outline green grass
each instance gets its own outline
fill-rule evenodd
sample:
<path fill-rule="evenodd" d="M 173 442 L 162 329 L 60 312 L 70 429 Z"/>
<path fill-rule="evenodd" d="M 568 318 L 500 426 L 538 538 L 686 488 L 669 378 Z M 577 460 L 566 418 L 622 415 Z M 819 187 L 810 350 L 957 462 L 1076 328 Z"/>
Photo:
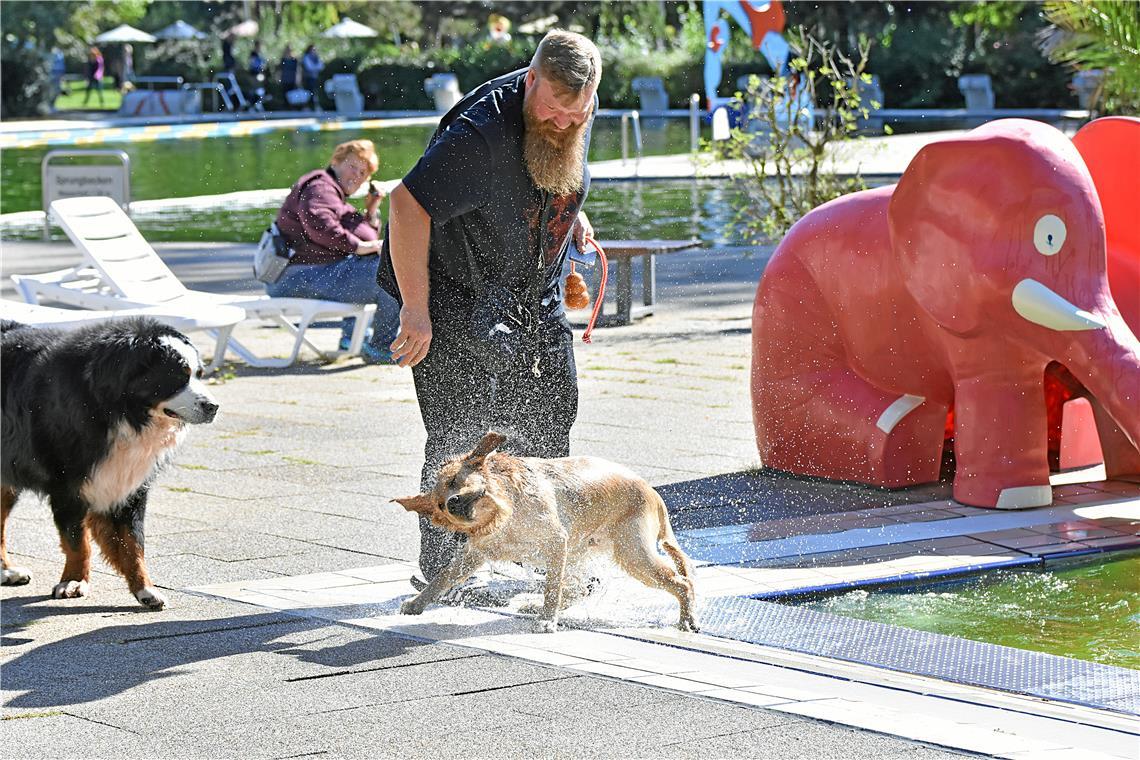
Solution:
<path fill-rule="evenodd" d="M 84 105 L 84 95 L 86 89 L 84 85 L 73 85 L 67 94 L 61 95 L 56 99 L 54 106 L 57 111 L 84 110 L 118 111 L 121 105 L 122 97 L 120 93 L 112 88 L 105 85 L 103 91 L 102 105 L 100 105 L 98 92 L 92 92 L 88 102 Z"/>
<path fill-rule="evenodd" d="M 187 487 L 165 486 L 168 491 L 179 493 L 185 493 L 192 492 L 191 488 Z"/>

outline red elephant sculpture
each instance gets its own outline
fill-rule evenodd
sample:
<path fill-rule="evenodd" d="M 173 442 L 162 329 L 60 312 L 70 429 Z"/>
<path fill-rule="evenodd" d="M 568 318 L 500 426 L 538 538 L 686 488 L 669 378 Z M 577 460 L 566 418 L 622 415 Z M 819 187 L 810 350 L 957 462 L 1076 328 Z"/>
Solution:
<path fill-rule="evenodd" d="M 895 487 L 937 481 L 948 419 L 952 414 L 956 460 L 954 498 L 969 505 L 1014 509 L 1049 505 L 1048 423 L 1044 387 L 1045 368 L 1061 366 L 1071 374 L 1075 388 L 1093 401 L 1106 459 L 1132 466 L 1140 437 L 1140 346 L 1112 300 L 1107 279 L 1105 221 L 1092 178 L 1073 142 L 1053 127 L 1025 119 L 994 121 L 958 138 L 931 143 L 917 154 L 897 185 L 850 194 L 819 207 L 800 220 L 777 247 L 758 286 L 753 315 L 752 401 L 759 453 L 765 466 L 797 473 Z"/>

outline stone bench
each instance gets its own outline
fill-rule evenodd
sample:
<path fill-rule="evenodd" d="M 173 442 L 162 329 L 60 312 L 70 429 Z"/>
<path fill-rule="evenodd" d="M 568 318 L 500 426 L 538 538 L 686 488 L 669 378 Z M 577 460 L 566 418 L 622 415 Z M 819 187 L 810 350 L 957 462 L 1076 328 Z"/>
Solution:
<path fill-rule="evenodd" d="M 616 296 L 616 313 L 606 315 L 604 304 L 598 320 L 599 325 L 605 326 L 628 325 L 635 319 L 652 314 L 655 305 L 656 289 L 656 256 L 689 250 L 700 246 L 700 241 L 696 240 L 625 240 L 599 241 L 611 266 L 607 290 L 614 292 Z M 642 303 L 635 307 L 633 302 L 632 260 L 637 257 L 642 259 L 642 280 L 643 286 Z"/>

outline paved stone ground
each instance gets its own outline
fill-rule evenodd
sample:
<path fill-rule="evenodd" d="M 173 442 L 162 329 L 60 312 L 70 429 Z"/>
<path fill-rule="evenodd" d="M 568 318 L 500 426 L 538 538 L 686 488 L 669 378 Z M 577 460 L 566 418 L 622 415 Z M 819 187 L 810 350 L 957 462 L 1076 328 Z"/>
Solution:
<path fill-rule="evenodd" d="M 388 499 L 416 491 L 424 441 L 409 371 L 351 361 L 270 371 L 232 365 L 213 388 L 223 408 L 215 424 L 194 428 L 175 465 L 160 478 L 150 501 L 147 556 L 153 578 L 169 592 L 170 606 L 161 613 L 143 612 L 104 564 L 97 563 L 92 597 L 60 602 L 46 598 L 62 564 L 47 505 L 25 495 L 10 520 L 13 559 L 34 571 L 32 584 L 2 590 L 3 736 L 7 757 L 140 757 L 455 756 L 934 758 L 951 754 L 891 737 L 567 672 L 441 644 L 427 644 L 180 592 L 202 584 L 369 566 L 416 556 L 416 521 Z M 577 344 L 582 403 L 572 449 L 622 461 L 691 506 L 699 506 L 710 477 L 731 473 L 751 488 L 758 483 L 748 395 L 750 303 L 764 255 L 700 251 L 663 258 L 659 266 L 662 305 L 657 315 L 630 327 L 599 329 L 593 345 Z M 214 291 L 252 289 L 243 276 L 249 246 L 165 245 L 159 250 L 188 285 Z M 3 272 L 40 271 L 77 262 L 67 245 L 5 242 Z M 269 349 L 286 350 L 278 330 L 242 326 L 237 336 Z M 339 330 L 327 327 L 316 336 L 331 348 Z"/>

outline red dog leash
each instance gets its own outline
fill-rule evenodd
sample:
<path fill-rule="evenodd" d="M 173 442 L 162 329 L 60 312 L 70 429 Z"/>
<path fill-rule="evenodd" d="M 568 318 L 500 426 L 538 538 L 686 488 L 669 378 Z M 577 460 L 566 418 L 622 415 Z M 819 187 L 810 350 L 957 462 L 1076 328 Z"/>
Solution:
<path fill-rule="evenodd" d="M 586 244 L 593 245 L 598 252 L 601 264 L 599 289 L 588 325 L 582 336 L 583 343 L 592 343 L 592 332 L 602 307 L 608 275 L 608 262 L 604 250 L 592 237 L 587 236 L 583 239 Z M 575 263 L 571 260 L 571 273 L 567 283 L 567 301 L 573 296 L 576 300 L 580 297 L 586 299 L 587 304 L 589 296 L 585 286 L 584 279 L 575 272 Z M 572 286 L 570 278 L 577 278 Z M 573 305 L 568 303 L 574 309 Z"/>

